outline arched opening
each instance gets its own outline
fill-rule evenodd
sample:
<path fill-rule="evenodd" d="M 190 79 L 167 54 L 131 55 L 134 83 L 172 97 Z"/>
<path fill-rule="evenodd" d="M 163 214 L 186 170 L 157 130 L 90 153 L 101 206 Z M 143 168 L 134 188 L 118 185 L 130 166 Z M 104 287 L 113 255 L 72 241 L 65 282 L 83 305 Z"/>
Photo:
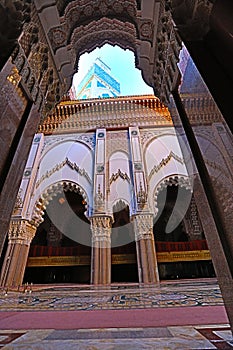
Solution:
<path fill-rule="evenodd" d="M 138 282 L 137 258 L 136 257 L 136 242 L 135 242 L 132 224 L 130 223 L 129 208 L 130 207 L 120 200 L 114 205 L 113 210 L 114 222 L 112 226 L 112 233 L 111 237 L 112 247 L 111 251 L 112 257 L 112 283 L 117 282 Z"/>
<path fill-rule="evenodd" d="M 215 276 L 215 274 L 211 259 L 200 253 L 203 252 L 208 251 L 208 248 L 203 229 L 200 226 L 198 229 L 198 218 L 194 216 L 193 198 L 191 201 L 188 210 L 184 217 L 181 217 L 178 211 L 174 211 L 175 204 L 177 199 L 178 192 L 181 192 L 182 201 L 186 200 L 189 192 L 184 188 L 172 185 L 165 188 L 158 194 L 157 202 L 158 206 L 158 218 L 155 222 L 153 229 L 158 259 L 158 266 L 160 279 L 175 279 L 190 278 L 211 277 Z M 159 258 L 159 253 L 164 253 L 168 253 L 166 257 L 164 255 L 162 263 Z M 172 217 L 172 224 L 168 231 L 168 222 Z M 190 222 L 191 219 L 193 222 L 193 227 L 189 228 Z"/>
<path fill-rule="evenodd" d="M 86 207 L 86 203 L 81 194 L 71 191 L 64 192 L 60 193 L 49 202 L 44 215 L 44 220 L 38 228 L 35 236 L 31 244 L 28 262 L 24 278 L 24 282 L 41 283 L 90 283 L 91 244 L 91 234 L 89 221 L 85 215 Z"/>
<path fill-rule="evenodd" d="M 69 92 L 70 99 L 86 99 L 91 97 L 100 98 L 148 94 L 154 94 L 153 89 L 144 82 L 141 71 L 135 66 L 135 53 L 131 50 L 127 48 L 122 49 L 119 45 L 104 44 L 103 46 L 97 47 L 90 52 L 83 53 L 79 58 L 78 65 L 78 70 L 76 74 L 74 74 L 72 86 Z M 92 70 L 92 65 L 97 60 L 97 65 L 103 68 L 103 70 L 99 69 L 97 71 Z M 91 78 L 93 71 L 95 74 L 94 82 Z M 120 84 L 120 92 L 117 88 L 118 81 Z M 112 75 L 117 81 L 111 80 Z M 105 74 L 109 72 L 109 77 Z M 87 77 L 85 81 L 85 76 Z"/>

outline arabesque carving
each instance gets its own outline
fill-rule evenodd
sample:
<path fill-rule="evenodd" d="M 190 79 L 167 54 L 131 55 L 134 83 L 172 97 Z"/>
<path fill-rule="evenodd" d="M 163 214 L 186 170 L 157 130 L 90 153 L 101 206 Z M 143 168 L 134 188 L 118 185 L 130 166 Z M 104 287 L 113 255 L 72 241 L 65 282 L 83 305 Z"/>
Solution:
<path fill-rule="evenodd" d="M 38 188 L 43 181 L 48 178 L 56 172 L 60 170 L 66 165 L 68 165 L 71 169 L 76 171 L 76 172 L 82 176 L 84 176 L 89 183 L 92 184 L 92 181 L 89 176 L 85 169 L 81 168 L 74 162 L 71 162 L 66 156 L 65 160 L 58 164 L 53 168 L 50 170 L 49 170 L 43 175 L 41 177 L 36 183 L 35 188 Z"/>
<path fill-rule="evenodd" d="M 132 221 L 134 226 L 135 237 L 135 241 L 138 241 L 142 239 L 147 239 L 154 240 L 153 231 L 153 214 L 148 214 L 150 213 L 146 214 L 135 215 L 132 217 Z"/>
<path fill-rule="evenodd" d="M 30 245 L 31 242 L 36 232 L 36 226 L 30 224 L 27 220 L 23 220 L 19 219 L 20 220 L 11 220 L 8 234 L 9 242 L 10 243 L 17 243 L 19 244 Z"/>
<path fill-rule="evenodd" d="M 137 195 L 137 199 L 138 209 L 140 210 L 144 209 L 147 202 L 147 193 L 143 187 L 141 181 L 140 183 L 139 190 L 136 195 Z"/>
<path fill-rule="evenodd" d="M 109 181 L 110 185 L 120 177 L 121 179 L 125 180 L 129 183 L 130 183 L 130 179 L 127 173 L 123 173 L 119 168 L 118 170 L 114 175 L 114 172 L 111 176 Z"/>
<path fill-rule="evenodd" d="M 98 242 L 102 242 L 111 243 L 111 236 L 112 218 L 109 216 L 94 216 L 90 218 L 91 223 L 92 237 L 92 241 L 93 245 L 98 244 Z"/>
<path fill-rule="evenodd" d="M 46 119 L 42 121 L 37 131 L 46 134 L 50 134 L 56 130 L 56 133 L 64 133 L 68 130 L 73 132 L 82 130 L 90 130 L 98 126 L 106 128 L 124 127 L 128 127 L 128 125 L 147 126 L 153 126 L 157 125 L 162 126 L 173 126 L 169 110 L 157 98 L 152 95 L 148 95 L 142 98 L 142 96 L 112 98 L 107 102 L 102 99 L 96 99 L 80 101 L 70 101 L 67 103 L 61 102 Z M 114 151 L 116 144 L 121 142 L 122 137 L 111 132 L 107 140 L 110 149 L 109 153 Z M 122 144 L 122 149 L 128 153 L 129 151 L 128 144 L 124 141 Z M 115 113 L 117 113 L 117 118 L 115 118 Z"/>
<path fill-rule="evenodd" d="M 170 151 L 169 155 L 165 158 L 162 159 L 158 165 L 156 165 L 152 168 L 148 177 L 149 180 L 151 180 L 152 176 L 156 173 L 162 168 L 165 166 L 173 159 L 177 161 L 182 164 L 184 164 L 184 160 L 173 152 L 174 151 Z"/>
<path fill-rule="evenodd" d="M 99 212 L 100 211 L 104 211 L 105 203 L 105 199 L 104 195 L 101 191 L 100 185 L 99 183 L 97 191 L 94 198 L 95 210 L 95 211 Z"/>
<path fill-rule="evenodd" d="M 20 188 L 18 192 L 14 208 L 13 213 L 12 215 L 16 215 L 20 214 L 20 212 L 23 206 L 22 193 L 22 188 Z"/>
<path fill-rule="evenodd" d="M 93 3 L 93 0 L 86 0 L 84 1 L 76 0 L 68 3 L 64 11 L 64 15 L 61 20 L 67 24 L 68 28 L 68 37 L 70 36 L 73 29 L 80 24 L 87 23 L 93 19 L 93 15 L 95 18 L 108 17 L 106 18 L 119 17 L 126 19 L 124 20 L 130 21 L 134 23 L 136 19 L 137 9 L 137 5 L 135 0 L 112 0 L 109 4 L 109 1 L 103 0 L 95 0 Z"/>
<path fill-rule="evenodd" d="M 79 58 L 81 54 L 91 51 L 98 46 L 103 46 L 105 43 L 116 44 L 120 46 L 125 49 L 130 49 L 136 52 L 136 30 L 135 26 L 131 23 L 127 22 L 123 22 L 117 19 L 110 19 L 104 17 L 97 21 L 93 21 L 88 24 L 89 25 L 77 27 L 74 31 L 71 38 L 71 43 L 74 48 L 77 55 L 77 64 Z"/>

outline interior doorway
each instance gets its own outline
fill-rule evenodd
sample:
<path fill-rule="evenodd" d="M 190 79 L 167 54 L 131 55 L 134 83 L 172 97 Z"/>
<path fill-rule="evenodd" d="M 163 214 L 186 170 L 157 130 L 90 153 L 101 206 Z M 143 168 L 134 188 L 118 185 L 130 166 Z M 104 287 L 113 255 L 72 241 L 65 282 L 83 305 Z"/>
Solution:
<path fill-rule="evenodd" d="M 29 255 L 28 264 L 25 273 L 24 282 L 35 283 L 90 283 L 91 247 L 91 236 L 90 223 L 85 215 L 86 207 L 86 203 L 81 194 L 72 191 L 68 191 L 57 195 L 47 206 L 43 221 L 38 228 L 35 236 L 31 244 Z"/>
<path fill-rule="evenodd" d="M 120 200 L 116 204 L 113 208 L 114 218 L 114 222 L 112 226 L 112 235 L 111 237 L 112 247 L 111 251 L 112 255 L 112 283 L 126 283 L 133 282 L 138 283 L 138 271 L 137 267 L 136 246 L 132 224 L 130 223 L 129 208 L 130 207 Z"/>
<path fill-rule="evenodd" d="M 204 232 L 200 232 L 195 240 L 189 233 L 185 224 L 186 217 L 181 217 L 179 212 L 174 210 L 175 204 L 177 199 L 178 191 L 182 192 L 181 197 L 183 201 L 187 200 L 188 192 L 186 189 L 173 185 L 165 188 L 158 194 L 158 218 L 155 222 L 153 229 L 157 254 L 158 252 L 176 252 L 178 253 L 183 252 L 183 259 L 182 257 L 177 261 L 158 262 L 159 276 L 161 280 L 166 279 L 200 278 L 213 277 L 215 276 L 213 265 L 211 260 L 202 260 L 197 257 L 196 261 L 194 257 L 190 262 L 186 256 L 188 251 L 194 251 L 209 250 L 205 239 Z M 173 214 L 173 228 L 167 233 L 167 228 L 168 222 Z"/>

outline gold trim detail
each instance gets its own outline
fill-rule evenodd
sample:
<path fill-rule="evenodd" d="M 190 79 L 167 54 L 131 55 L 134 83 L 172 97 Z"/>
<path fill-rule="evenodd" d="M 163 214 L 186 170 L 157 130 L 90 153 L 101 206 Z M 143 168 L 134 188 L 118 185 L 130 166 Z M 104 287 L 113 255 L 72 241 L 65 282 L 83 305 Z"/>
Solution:
<path fill-rule="evenodd" d="M 157 259 L 158 263 L 175 262 L 194 261 L 207 260 L 211 260 L 211 258 L 209 250 L 198 250 L 196 251 L 191 251 L 165 252 L 161 252 L 157 253 Z"/>
<path fill-rule="evenodd" d="M 42 267 L 51 266 L 81 266 L 90 265 L 91 261 L 90 256 L 55 256 L 51 257 L 28 257 L 27 267 L 36 267 L 40 266 Z M 200 251 L 193 251 L 171 252 L 161 252 L 157 253 L 157 262 L 160 263 L 177 262 L 192 261 L 196 261 L 211 260 L 211 258 L 209 250 L 202 250 Z M 112 257 L 112 265 L 125 264 L 132 264 L 136 263 L 136 254 L 113 254 Z"/>

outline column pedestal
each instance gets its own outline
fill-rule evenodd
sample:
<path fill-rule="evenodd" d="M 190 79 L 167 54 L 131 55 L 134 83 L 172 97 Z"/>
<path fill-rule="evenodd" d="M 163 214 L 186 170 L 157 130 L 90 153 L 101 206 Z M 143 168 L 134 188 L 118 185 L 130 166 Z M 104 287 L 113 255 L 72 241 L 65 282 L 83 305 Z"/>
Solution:
<path fill-rule="evenodd" d="M 153 232 L 153 214 L 141 214 L 133 216 L 133 220 L 135 236 L 137 252 L 137 258 L 139 279 L 139 283 L 154 283 L 159 282 L 159 277 L 157 261 L 155 247 Z"/>
<path fill-rule="evenodd" d="M 105 216 L 96 216 L 91 218 L 92 242 L 92 247 L 91 270 L 91 283 L 97 285 L 106 285 L 111 283 L 111 234 L 112 218 Z"/>
<path fill-rule="evenodd" d="M 9 233 L 8 232 L 9 240 L 7 250 L 3 264 L 1 273 L 1 277 L 0 282 L 1 286 L 10 287 L 16 287 L 22 284 L 26 266 L 30 247 L 30 243 L 36 232 L 36 227 L 31 225 L 28 221 L 24 220 L 12 220 L 10 224 Z"/>

